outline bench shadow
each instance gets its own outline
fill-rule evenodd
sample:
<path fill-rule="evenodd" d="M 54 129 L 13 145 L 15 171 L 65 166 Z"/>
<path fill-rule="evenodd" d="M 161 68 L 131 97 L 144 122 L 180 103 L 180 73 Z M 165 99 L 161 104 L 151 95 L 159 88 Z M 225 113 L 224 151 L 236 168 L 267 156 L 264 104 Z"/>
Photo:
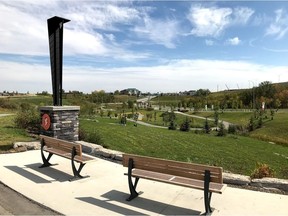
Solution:
<path fill-rule="evenodd" d="M 6 166 L 4 167 L 26 178 L 36 183 L 42 184 L 45 183 L 51 183 L 51 181 L 49 181 L 43 178 L 28 171 L 24 168 L 16 166 Z"/>
<path fill-rule="evenodd" d="M 49 167 L 39 168 L 42 164 L 43 163 L 33 163 L 35 164 L 29 164 L 24 166 L 26 167 L 36 171 L 53 179 L 56 181 L 62 182 L 69 181 L 69 179 L 73 178 L 74 176 L 60 170 L 52 167 L 58 164 L 53 164 L 53 165 Z M 72 173 L 72 170 L 71 171 Z"/>
<path fill-rule="evenodd" d="M 112 201 L 116 201 L 123 204 L 132 206 L 137 208 L 146 210 L 157 214 L 170 215 L 201 215 L 201 212 L 188 208 L 181 207 L 161 202 L 145 198 L 139 196 L 133 200 L 131 201 L 126 201 L 126 198 L 130 197 L 129 196 L 129 194 L 120 191 L 114 190 L 112 190 L 100 196 L 102 197 Z"/>
<path fill-rule="evenodd" d="M 110 211 L 123 215 L 143 215 L 143 213 L 139 212 L 126 208 L 111 203 L 110 200 L 102 200 L 92 197 L 77 197 L 75 198 L 81 201 L 89 203 L 98 207 L 99 207 L 110 210 Z"/>
<path fill-rule="evenodd" d="M 56 181 L 62 182 L 69 181 L 73 176 L 56 169 L 55 169 L 52 167 L 38 168 L 43 164 L 39 163 L 37 163 L 33 164 L 23 165 L 26 167 L 12 166 L 6 166 L 4 167 L 30 180 L 36 183 L 42 184 L 49 183 Z M 28 168 L 38 172 L 51 178 L 55 180 L 48 180 L 42 177 L 31 172 L 27 169 L 25 168 Z"/>

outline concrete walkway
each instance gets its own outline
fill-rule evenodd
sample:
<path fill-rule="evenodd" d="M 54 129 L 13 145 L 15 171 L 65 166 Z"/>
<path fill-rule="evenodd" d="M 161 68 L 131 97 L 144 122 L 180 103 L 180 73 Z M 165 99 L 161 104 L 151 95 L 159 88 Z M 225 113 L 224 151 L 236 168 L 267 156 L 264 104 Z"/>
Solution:
<path fill-rule="evenodd" d="M 67 181 L 72 177 L 71 163 L 69 160 L 56 156 L 51 157 L 51 162 L 58 164 L 51 167 L 40 169 L 41 162 L 40 150 L 33 150 L 20 153 L 0 154 L 0 181 L 17 191 L 33 200 L 57 211 L 65 215 L 199 215 L 204 213 L 203 191 L 195 190 L 167 184 L 145 180 L 140 180 L 138 184 L 138 189 L 144 193 L 130 203 L 125 200 L 129 194 L 127 178 L 124 174 L 127 170 L 120 164 L 97 158 L 95 162 L 89 163 L 85 165 L 82 171 L 82 175 L 90 175 L 90 177 L 72 182 Z M 217 194 L 213 194 L 211 204 L 215 209 L 212 215 L 288 215 L 288 196 L 282 195 L 259 192 L 228 187 L 222 195 Z"/>

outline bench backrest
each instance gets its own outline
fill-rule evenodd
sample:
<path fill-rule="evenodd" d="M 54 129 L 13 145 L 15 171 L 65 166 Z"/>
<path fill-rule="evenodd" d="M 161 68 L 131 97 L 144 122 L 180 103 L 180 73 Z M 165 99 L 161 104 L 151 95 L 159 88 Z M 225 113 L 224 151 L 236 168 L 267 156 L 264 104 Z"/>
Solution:
<path fill-rule="evenodd" d="M 175 161 L 149 157 L 129 154 L 123 154 L 123 158 L 122 162 L 123 166 L 128 167 L 130 157 L 133 159 L 133 168 L 141 169 L 146 170 L 162 173 L 169 174 L 177 176 L 186 177 L 199 180 L 204 180 L 204 176 L 205 170 L 209 170 L 211 175 L 211 182 L 219 183 L 223 183 L 222 171 L 222 167 L 217 167 L 205 165 L 189 163 Z"/>
<path fill-rule="evenodd" d="M 42 142 L 44 142 L 46 147 L 49 148 L 54 148 L 59 149 L 65 152 L 70 153 L 72 152 L 73 147 L 75 147 L 76 151 L 76 155 L 83 157 L 82 156 L 82 148 L 81 144 L 74 143 L 67 141 L 42 135 L 40 135 L 40 138 Z"/>

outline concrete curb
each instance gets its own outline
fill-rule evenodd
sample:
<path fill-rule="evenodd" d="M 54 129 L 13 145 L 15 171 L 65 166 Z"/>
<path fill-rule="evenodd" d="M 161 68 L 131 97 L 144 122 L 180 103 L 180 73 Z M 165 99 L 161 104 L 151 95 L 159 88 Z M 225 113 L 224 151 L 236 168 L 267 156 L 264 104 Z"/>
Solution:
<path fill-rule="evenodd" d="M 288 192 L 288 180 L 284 179 L 270 178 L 252 179 L 248 176 L 230 173 L 223 173 L 223 183 L 228 184 L 239 186 L 248 186 L 257 187 L 274 191 L 277 190 Z M 84 153 L 88 154 L 93 156 L 100 157 L 120 163 L 122 160 L 122 152 L 117 151 L 104 148 L 101 145 L 93 144 L 83 141 L 76 141 L 76 143 L 80 143 L 82 145 L 82 149 Z M 16 142 L 14 145 L 14 149 L 17 149 L 21 151 L 32 150 L 40 149 L 40 144 L 39 140 L 34 142 Z"/>

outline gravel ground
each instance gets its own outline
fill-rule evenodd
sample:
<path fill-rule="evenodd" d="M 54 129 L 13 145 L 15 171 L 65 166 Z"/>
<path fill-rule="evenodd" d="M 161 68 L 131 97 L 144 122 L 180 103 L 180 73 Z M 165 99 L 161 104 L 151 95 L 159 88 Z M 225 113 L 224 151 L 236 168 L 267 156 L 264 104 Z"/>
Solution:
<path fill-rule="evenodd" d="M 35 202 L 26 197 L 10 188 L 1 182 L 0 183 L 0 215 L 61 215 L 61 214 L 45 206 Z"/>

